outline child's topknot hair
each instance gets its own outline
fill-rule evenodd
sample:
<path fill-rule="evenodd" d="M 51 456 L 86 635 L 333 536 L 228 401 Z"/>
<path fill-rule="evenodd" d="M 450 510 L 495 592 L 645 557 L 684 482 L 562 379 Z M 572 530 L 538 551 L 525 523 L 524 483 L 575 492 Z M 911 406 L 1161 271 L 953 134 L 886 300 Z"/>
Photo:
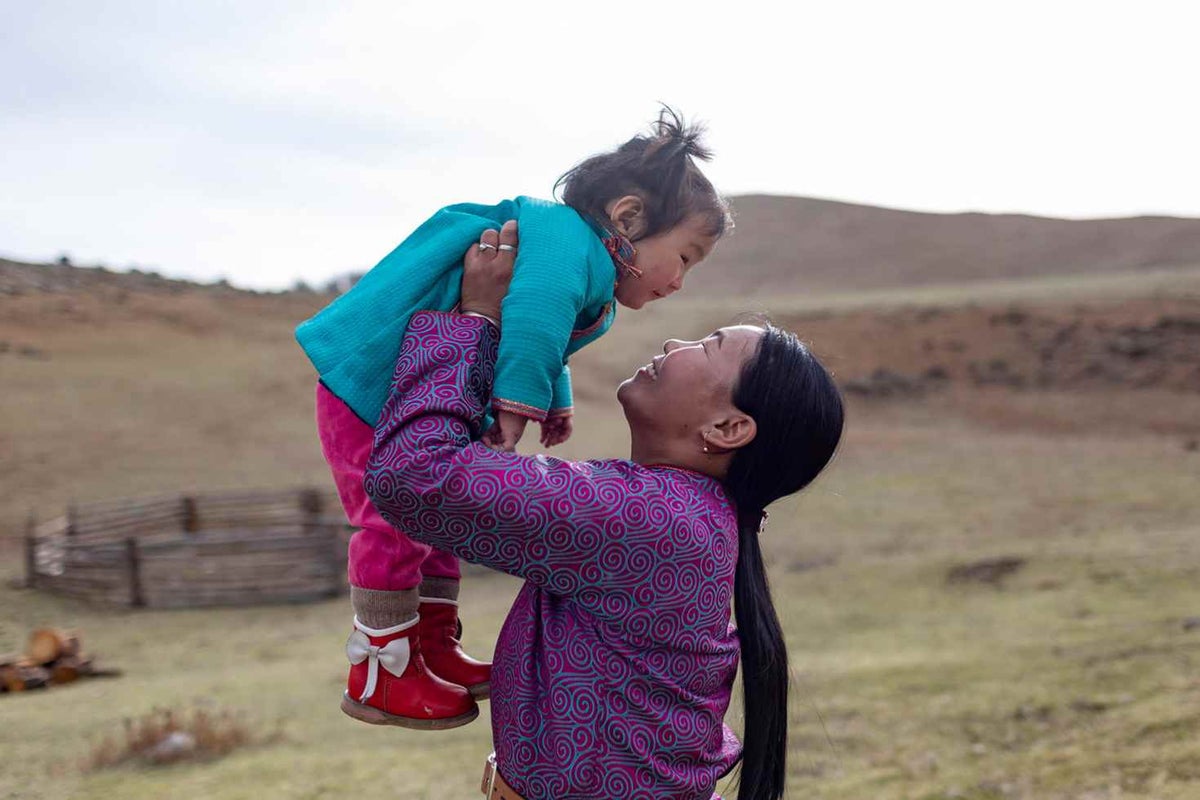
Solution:
<path fill-rule="evenodd" d="M 704 127 L 698 124 L 686 125 L 676 111 L 664 104 L 649 135 L 637 135 L 613 151 L 593 156 L 578 164 L 558 179 L 554 190 L 562 189 L 562 201 L 583 215 L 611 230 L 611 224 L 606 209 L 610 202 L 626 195 L 640 196 L 645 206 L 646 226 L 636 238 L 646 238 L 668 230 L 695 214 L 700 214 L 706 223 L 705 233 L 719 239 L 734 226 L 728 205 L 696 165 L 696 160 L 709 161 L 713 154 L 702 142 Z"/>

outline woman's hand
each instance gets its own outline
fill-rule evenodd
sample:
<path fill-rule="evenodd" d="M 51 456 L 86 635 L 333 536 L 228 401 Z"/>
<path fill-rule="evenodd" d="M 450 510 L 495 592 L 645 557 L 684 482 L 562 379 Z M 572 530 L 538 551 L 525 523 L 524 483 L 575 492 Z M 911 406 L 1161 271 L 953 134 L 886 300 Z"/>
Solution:
<path fill-rule="evenodd" d="M 501 317 L 501 307 L 512 277 L 518 239 L 516 221 L 510 220 L 504 224 L 499 232 L 488 230 L 482 234 L 478 245 L 473 245 L 464 257 L 464 269 L 461 288 L 460 311 L 482 314 L 498 322 Z M 512 452 L 522 436 L 528 419 L 508 411 L 497 411 L 494 426 L 482 436 L 484 443 L 496 450 Z"/>
<path fill-rule="evenodd" d="M 501 306 L 512 278 L 518 238 L 516 221 L 510 220 L 504 224 L 499 233 L 494 230 L 483 231 L 479 245 L 473 245 L 464 257 L 464 269 L 461 287 L 461 311 L 481 314 L 499 322 L 501 315 Z"/>

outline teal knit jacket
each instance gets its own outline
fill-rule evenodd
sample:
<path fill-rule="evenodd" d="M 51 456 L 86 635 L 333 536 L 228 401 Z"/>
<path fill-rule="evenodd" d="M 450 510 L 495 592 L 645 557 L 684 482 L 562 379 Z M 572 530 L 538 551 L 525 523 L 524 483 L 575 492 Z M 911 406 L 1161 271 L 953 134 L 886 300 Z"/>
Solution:
<path fill-rule="evenodd" d="M 502 306 L 503 331 L 494 384 L 493 409 L 512 411 L 536 420 L 571 412 L 572 400 L 568 356 L 607 332 L 616 316 L 613 294 L 617 273 L 599 229 L 566 205 L 522 196 L 493 205 L 460 204 L 443 208 L 426 221 L 347 292 L 296 328 L 296 339 L 314 365 L 322 383 L 368 424 L 375 425 L 388 394 L 392 375 L 410 315 L 419 310 L 453 310 L 459 303 L 463 256 L 487 228 L 496 229 L 511 218 L 517 220 L 519 241 L 514 277 Z"/>

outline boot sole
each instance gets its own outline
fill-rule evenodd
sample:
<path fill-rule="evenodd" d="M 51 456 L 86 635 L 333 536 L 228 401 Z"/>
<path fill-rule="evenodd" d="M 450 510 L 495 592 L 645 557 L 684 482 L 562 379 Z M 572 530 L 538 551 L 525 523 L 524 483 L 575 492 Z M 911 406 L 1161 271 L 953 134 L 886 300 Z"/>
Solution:
<path fill-rule="evenodd" d="M 419 730 L 440 730 L 456 728 L 468 724 L 479 716 L 478 706 L 465 714 L 454 717 L 425 719 L 421 718 L 410 718 L 391 714 L 371 706 L 354 701 L 348 694 L 343 694 L 341 710 L 350 717 L 369 724 L 395 726 Z"/>
<path fill-rule="evenodd" d="M 475 700 L 478 701 L 486 700 L 490 698 L 490 680 L 467 688 L 470 693 Z"/>

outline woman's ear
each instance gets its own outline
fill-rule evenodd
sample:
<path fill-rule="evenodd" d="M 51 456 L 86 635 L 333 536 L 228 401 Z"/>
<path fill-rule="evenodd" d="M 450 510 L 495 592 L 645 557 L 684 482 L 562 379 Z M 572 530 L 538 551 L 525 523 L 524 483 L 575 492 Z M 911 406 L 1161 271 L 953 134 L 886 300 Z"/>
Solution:
<path fill-rule="evenodd" d="M 730 451 L 739 449 L 748 445 L 754 440 L 757 434 L 757 427 L 753 418 L 741 412 L 735 412 L 715 423 L 705 438 L 709 445 L 718 448 L 723 451 Z"/>
<path fill-rule="evenodd" d="M 610 220 L 617 231 L 632 241 L 642 237 L 647 229 L 645 204 L 641 198 L 635 195 L 626 195 L 608 204 L 607 210 Z"/>

